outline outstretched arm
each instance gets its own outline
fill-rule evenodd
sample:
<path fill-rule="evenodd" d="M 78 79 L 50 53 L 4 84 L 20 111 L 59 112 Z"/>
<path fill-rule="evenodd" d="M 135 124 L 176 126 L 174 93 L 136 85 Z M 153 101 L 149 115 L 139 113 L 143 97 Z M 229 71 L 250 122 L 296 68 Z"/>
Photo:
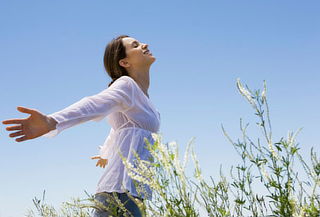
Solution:
<path fill-rule="evenodd" d="M 13 126 L 9 126 L 5 129 L 8 131 L 15 131 L 8 136 L 12 137 L 16 137 L 20 136 L 19 138 L 15 138 L 17 142 L 20 142 L 39 137 L 47 133 L 52 130 L 56 129 L 56 125 L 57 123 L 53 118 L 49 117 L 34 109 L 27 108 L 19 106 L 17 110 L 23 113 L 30 114 L 30 116 L 26 118 L 22 119 L 12 119 L 6 120 L 1 123 L 6 124 L 14 124 Z"/>
<path fill-rule="evenodd" d="M 17 107 L 20 112 L 31 114 L 27 119 L 14 119 L 3 121 L 3 124 L 17 124 L 6 129 L 9 131 L 17 130 L 9 136 L 11 137 L 23 136 L 16 139 L 17 143 L 23 141 L 36 138 L 42 135 L 52 137 L 64 130 L 73 126 L 92 120 L 98 121 L 112 113 L 117 111 L 120 112 L 126 110 L 134 105 L 134 98 L 133 83 L 128 76 L 123 76 L 116 81 L 113 85 L 97 94 L 83 98 L 77 102 L 53 114 L 45 115 L 36 110 L 22 107 Z"/>
<path fill-rule="evenodd" d="M 85 97 L 73 104 L 59 111 L 52 114 L 47 115 L 47 117 L 50 117 L 57 121 L 56 130 L 52 131 L 45 135 L 45 137 L 53 137 L 57 135 L 61 132 L 66 129 L 91 120 L 95 121 L 99 121 L 110 114 L 114 112 L 120 112 L 126 110 L 134 104 L 134 100 L 133 84 L 128 78 L 124 77 L 118 79 L 113 85 L 97 94 Z"/>

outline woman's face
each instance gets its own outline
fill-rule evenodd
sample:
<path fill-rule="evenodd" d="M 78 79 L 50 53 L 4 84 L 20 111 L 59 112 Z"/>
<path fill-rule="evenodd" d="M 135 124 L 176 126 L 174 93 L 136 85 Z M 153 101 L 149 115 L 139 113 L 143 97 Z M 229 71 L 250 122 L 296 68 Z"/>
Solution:
<path fill-rule="evenodd" d="M 142 43 L 135 39 L 131 37 L 127 37 L 122 39 L 122 42 L 126 49 L 126 53 L 127 57 L 125 59 L 126 62 L 129 63 L 129 67 L 136 68 L 145 67 L 145 66 L 149 67 L 156 59 L 149 50 L 147 44 Z"/>

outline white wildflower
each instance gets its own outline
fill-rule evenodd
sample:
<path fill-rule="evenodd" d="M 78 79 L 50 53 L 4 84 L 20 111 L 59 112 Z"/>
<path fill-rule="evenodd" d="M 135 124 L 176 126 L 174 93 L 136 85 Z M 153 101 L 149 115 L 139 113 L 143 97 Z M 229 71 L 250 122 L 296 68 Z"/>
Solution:
<path fill-rule="evenodd" d="M 261 94 L 262 102 L 263 104 L 266 100 L 266 91 L 267 93 L 266 85 L 266 81 L 264 81 L 264 88 Z"/>
<path fill-rule="evenodd" d="M 178 175 L 181 176 L 182 173 L 183 175 L 183 171 L 184 172 L 182 168 L 178 157 L 176 156 L 173 161 L 174 168 L 175 168 Z"/>
<path fill-rule="evenodd" d="M 260 167 L 260 170 L 262 174 L 266 179 L 267 177 L 268 182 L 269 181 L 271 180 L 269 175 L 265 169 L 264 167 Z"/>
<path fill-rule="evenodd" d="M 239 91 L 248 101 L 256 110 L 257 108 L 257 107 L 252 95 L 251 94 L 246 88 L 244 88 L 240 81 L 239 77 L 237 80 L 237 86 Z"/>
<path fill-rule="evenodd" d="M 202 175 L 201 172 L 200 168 L 199 163 L 194 152 L 192 152 L 191 155 L 193 160 L 195 164 L 195 175 L 194 173 L 195 178 L 197 178 L 200 182 L 204 182 L 202 181 L 204 180 Z"/>
<path fill-rule="evenodd" d="M 269 142 L 268 145 L 269 149 L 272 154 L 272 156 L 276 158 L 277 159 L 279 159 L 279 157 L 275 150 L 274 150 L 273 146 L 271 142 Z"/>
<path fill-rule="evenodd" d="M 183 161 L 182 166 L 182 167 L 184 171 L 189 158 L 189 154 L 191 145 L 194 140 L 194 136 L 188 144 L 185 152 Z"/>
<path fill-rule="evenodd" d="M 159 134 L 155 133 L 151 133 L 152 137 L 155 141 L 161 141 L 161 138 Z"/>

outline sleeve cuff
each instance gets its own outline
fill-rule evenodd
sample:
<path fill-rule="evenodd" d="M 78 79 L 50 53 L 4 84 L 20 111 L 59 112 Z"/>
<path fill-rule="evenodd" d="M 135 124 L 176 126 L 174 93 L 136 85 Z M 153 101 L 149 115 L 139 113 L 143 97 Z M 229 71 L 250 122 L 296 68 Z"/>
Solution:
<path fill-rule="evenodd" d="M 50 131 L 47 133 L 41 136 L 49 138 L 55 137 L 58 133 L 58 129 L 57 129 Z"/>
<path fill-rule="evenodd" d="M 52 130 L 47 133 L 41 136 L 44 137 L 51 138 L 56 136 L 57 135 L 58 135 L 61 130 L 60 131 L 60 126 L 59 124 L 61 121 L 55 117 L 54 116 L 52 113 L 51 115 L 47 115 L 47 116 L 52 118 L 56 120 L 57 121 L 56 128 L 57 129 Z"/>

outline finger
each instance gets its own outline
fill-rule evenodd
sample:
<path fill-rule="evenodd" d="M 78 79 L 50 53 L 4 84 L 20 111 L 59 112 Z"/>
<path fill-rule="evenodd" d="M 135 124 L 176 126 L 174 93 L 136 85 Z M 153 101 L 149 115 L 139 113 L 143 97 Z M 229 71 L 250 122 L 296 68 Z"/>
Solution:
<path fill-rule="evenodd" d="M 8 136 L 12 137 L 15 137 L 20 136 L 24 134 L 23 131 L 20 131 L 13 133 Z"/>
<path fill-rule="evenodd" d="M 20 137 L 16 139 L 17 142 L 21 142 L 27 140 L 27 137 L 25 136 L 21 137 Z"/>
<path fill-rule="evenodd" d="M 96 168 L 99 164 L 99 160 L 96 164 Z"/>
<path fill-rule="evenodd" d="M 102 166 L 106 165 L 106 161 L 104 160 L 102 161 L 101 162 Z"/>
<path fill-rule="evenodd" d="M 92 156 L 91 159 L 99 159 L 101 157 L 98 155 L 96 156 Z"/>
<path fill-rule="evenodd" d="M 100 159 L 99 161 L 98 164 L 99 162 L 99 167 L 103 167 L 103 164 Z"/>
<path fill-rule="evenodd" d="M 7 120 L 1 122 L 4 124 L 21 124 L 26 120 L 24 119 L 11 119 Z"/>
<path fill-rule="evenodd" d="M 27 107 L 18 106 L 17 109 L 18 111 L 29 114 L 33 114 L 37 112 L 36 111 L 35 109 L 25 108 Z"/>
<path fill-rule="evenodd" d="M 6 128 L 7 131 L 20 130 L 22 130 L 22 125 L 16 125 L 14 126 L 10 126 Z"/>

